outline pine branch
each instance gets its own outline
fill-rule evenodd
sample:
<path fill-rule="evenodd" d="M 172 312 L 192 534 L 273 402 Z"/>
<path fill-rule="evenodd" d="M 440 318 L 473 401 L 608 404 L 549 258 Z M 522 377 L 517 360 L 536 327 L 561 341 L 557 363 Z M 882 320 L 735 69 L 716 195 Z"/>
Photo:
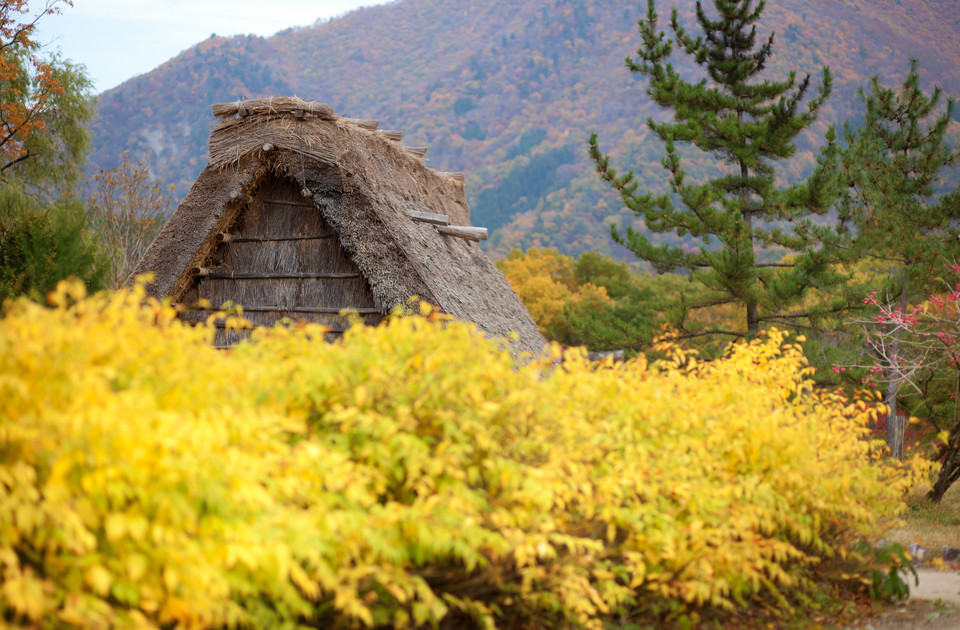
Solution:
<path fill-rule="evenodd" d="M 746 338 L 748 334 L 739 332 L 719 329 L 712 329 L 708 330 L 693 332 L 681 332 L 675 339 L 689 339 L 713 335 L 719 335 L 730 336 L 738 338 Z"/>

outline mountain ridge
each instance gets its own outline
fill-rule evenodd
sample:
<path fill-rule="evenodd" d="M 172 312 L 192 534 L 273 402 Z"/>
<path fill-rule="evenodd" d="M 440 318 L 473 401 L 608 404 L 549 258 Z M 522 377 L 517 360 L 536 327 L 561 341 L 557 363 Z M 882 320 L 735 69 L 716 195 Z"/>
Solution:
<path fill-rule="evenodd" d="M 206 161 L 206 140 L 213 122 L 209 104 L 246 97 L 294 94 L 331 104 L 339 115 L 379 119 L 383 128 L 403 130 L 406 143 L 429 146 L 430 165 L 438 170 L 466 172 L 473 223 L 493 229 L 487 251 L 500 257 L 515 247 L 554 247 L 571 256 L 589 249 L 624 256 L 609 240 L 608 223 L 635 221 L 616 196 L 601 185 L 585 153 L 589 132 L 599 131 L 602 149 L 611 153 L 618 168 L 635 168 L 643 185 L 660 191 L 668 188 L 659 165 L 662 149 L 645 128 L 647 116 L 662 116 L 645 98 L 644 83 L 629 75 L 622 60 L 640 44 L 635 23 L 647 10 L 644 0 L 630 0 L 613 8 L 596 0 L 461 0 L 402 0 L 357 10 L 312 26 L 287 29 L 269 38 L 250 36 L 206 39 L 152 71 L 102 94 L 92 127 L 94 134 L 92 165 L 106 168 L 118 163 L 124 150 L 150 153 L 155 174 L 183 195 Z M 960 18 L 949 0 L 800 0 L 769 4 L 760 33 L 776 31 L 775 53 L 767 73 L 781 79 L 791 68 L 819 79 L 825 63 L 836 75 L 835 91 L 816 127 L 802 139 L 800 152 L 780 173 L 786 181 L 800 176 L 812 166 L 814 150 L 829 125 L 856 113 L 856 92 L 873 73 L 890 85 L 905 75 L 910 57 L 919 57 L 923 81 L 942 85 L 948 94 L 960 94 L 960 38 Z M 663 29 L 675 5 L 686 23 L 693 20 L 694 3 L 687 0 L 659 2 Z M 689 154 L 694 171 L 713 167 L 709 157 Z M 682 71 L 690 72 L 689 64 L 677 62 Z"/>

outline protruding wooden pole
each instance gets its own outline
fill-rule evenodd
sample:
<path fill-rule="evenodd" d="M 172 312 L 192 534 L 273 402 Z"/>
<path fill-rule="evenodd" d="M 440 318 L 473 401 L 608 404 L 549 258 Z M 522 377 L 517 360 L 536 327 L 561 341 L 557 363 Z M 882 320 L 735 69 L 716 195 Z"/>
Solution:
<path fill-rule="evenodd" d="M 436 226 L 437 231 L 443 234 L 477 242 L 488 238 L 488 228 L 467 226 L 440 226 Z"/>
<path fill-rule="evenodd" d="M 412 211 L 406 211 L 405 214 L 416 221 L 428 223 L 436 225 L 449 225 L 449 215 Z"/>

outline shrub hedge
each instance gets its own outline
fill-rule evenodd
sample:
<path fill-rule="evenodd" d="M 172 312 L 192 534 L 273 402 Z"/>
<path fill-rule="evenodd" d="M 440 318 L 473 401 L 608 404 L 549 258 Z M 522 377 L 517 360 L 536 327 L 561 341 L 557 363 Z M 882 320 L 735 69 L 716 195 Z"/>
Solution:
<path fill-rule="evenodd" d="M 850 556 L 857 541 L 878 537 L 880 520 L 902 506 L 903 492 L 925 474 L 924 464 L 885 462 L 882 444 L 866 439 L 864 426 L 874 404 L 813 390 L 800 348 L 780 332 L 731 348 L 726 358 L 706 363 L 666 342 L 661 363 L 592 364 L 575 351 L 517 362 L 499 342 L 430 311 L 390 319 L 379 327 L 352 327 L 340 343 L 325 343 L 316 324 L 257 330 L 255 342 L 226 351 L 212 349 L 213 324 L 193 328 L 177 321 L 174 307 L 144 297 L 143 288 L 86 297 L 80 284 L 62 283 L 51 297 L 52 309 L 25 300 L 10 305 L 0 328 L 0 613 L 5 621 L 39 627 L 315 627 L 465 625 L 508 627 L 532 620 L 543 627 L 602 627 L 604 623 L 684 615 L 703 606 L 738 608 L 760 594 L 790 598 L 824 575 L 824 560 Z"/>

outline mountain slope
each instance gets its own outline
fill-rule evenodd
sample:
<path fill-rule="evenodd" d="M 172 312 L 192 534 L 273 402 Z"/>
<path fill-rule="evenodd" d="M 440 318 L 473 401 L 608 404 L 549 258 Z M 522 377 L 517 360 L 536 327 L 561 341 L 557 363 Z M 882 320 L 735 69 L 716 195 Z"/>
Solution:
<path fill-rule="evenodd" d="M 645 13 L 645 0 L 628 0 L 615 6 L 596 0 L 403 0 L 358 11 L 312 27 L 284 31 L 272 37 L 211 38 L 147 74 L 131 80 L 101 96 L 96 120 L 94 165 L 112 166 L 126 149 L 151 152 L 156 174 L 184 194 L 206 160 L 206 138 L 213 123 L 209 104 L 243 97 L 294 94 L 332 104 L 338 114 L 381 120 L 381 128 L 403 129 L 407 144 L 430 146 L 429 163 L 440 170 L 466 171 L 474 223 L 495 229 L 487 250 L 500 256 L 514 247 L 553 246 L 570 255 L 589 249 L 611 252 L 607 223 L 633 221 L 614 194 L 601 187 L 586 156 L 586 139 L 593 130 L 621 168 L 635 168 L 643 185 L 662 191 L 666 186 L 659 163 L 662 149 L 646 130 L 646 117 L 660 115 L 647 102 L 643 85 L 624 68 L 622 59 L 640 43 L 634 21 Z M 825 109 L 822 123 L 802 141 L 801 152 L 780 173 L 786 180 L 804 174 L 813 163 L 812 148 L 830 123 L 843 120 L 855 113 L 855 92 L 874 73 L 890 84 L 905 74 L 910 56 L 920 58 L 923 79 L 943 85 L 949 94 L 960 94 L 960 20 L 953 0 L 770 0 L 764 25 L 777 33 L 776 56 L 768 69 L 771 77 L 783 78 L 790 69 L 819 76 L 825 63 L 836 75 L 835 93 Z M 691 23 L 695 4 L 692 0 L 658 2 L 663 27 L 673 5 Z M 693 171 L 714 166 L 708 156 L 692 155 Z"/>

